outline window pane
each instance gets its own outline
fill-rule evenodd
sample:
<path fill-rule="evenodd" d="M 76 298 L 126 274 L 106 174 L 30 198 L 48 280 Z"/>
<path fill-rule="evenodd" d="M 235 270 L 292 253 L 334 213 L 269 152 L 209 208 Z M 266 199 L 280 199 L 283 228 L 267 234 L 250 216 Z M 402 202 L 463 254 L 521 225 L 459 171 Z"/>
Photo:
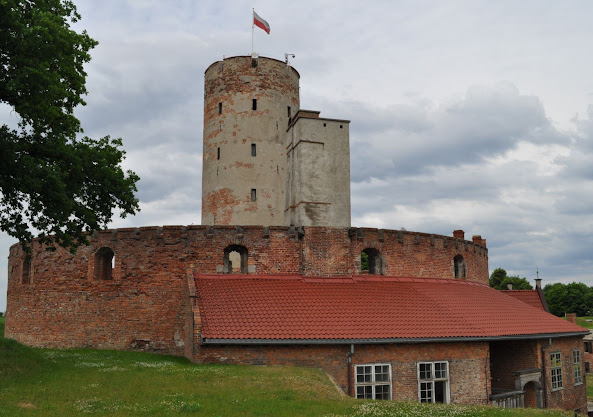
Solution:
<path fill-rule="evenodd" d="M 357 398 L 370 399 L 372 399 L 372 386 L 368 385 L 364 385 L 366 386 L 358 386 L 357 389 Z"/>
<path fill-rule="evenodd" d="M 375 388 L 375 399 L 382 400 L 389 400 L 390 398 L 390 385 L 376 385 Z"/>
<path fill-rule="evenodd" d="M 435 373 L 434 377 L 438 379 L 443 379 L 447 378 L 447 363 L 445 362 L 436 362 L 434 365 L 435 369 Z"/>
<path fill-rule="evenodd" d="M 430 374 L 432 374 L 431 370 L 432 364 L 428 363 L 424 364 L 420 364 L 420 379 L 431 379 L 432 375 Z"/>
<path fill-rule="evenodd" d="M 357 366 L 357 372 L 356 370 L 357 375 L 356 380 L 357 383 L 361 383 L 372 382 L 372 366 Z"/>
<path fill-rule="evenodd" d="M 420 401 L 423 402 L 432 402 L 432 384 L 433 383 L 430 382 L 426 383 L 420 383 Z"/>
<path fill-rule="evenodd" d="M 375 366 L 375 381 L 378 382 L 387 382 L 390 380 L 389 373 L 389 366 L 387 365 L 378 365 L 380 366 Z"/>

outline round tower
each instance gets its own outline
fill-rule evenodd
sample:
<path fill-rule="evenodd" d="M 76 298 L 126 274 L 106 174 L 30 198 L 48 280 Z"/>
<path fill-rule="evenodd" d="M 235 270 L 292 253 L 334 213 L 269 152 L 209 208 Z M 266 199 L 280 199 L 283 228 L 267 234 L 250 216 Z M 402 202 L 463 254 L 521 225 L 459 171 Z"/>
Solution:
<path fill-rule="evenodd" d="M 202 225 L 283 225 L 284 221 L 286 177 L 286 132 L 291 118 L 299 108 L 299 74 L 295 69 L 281 61 L 265 57 L 237 56 L 213 63 L 205 72 L 202 195 Z"/>

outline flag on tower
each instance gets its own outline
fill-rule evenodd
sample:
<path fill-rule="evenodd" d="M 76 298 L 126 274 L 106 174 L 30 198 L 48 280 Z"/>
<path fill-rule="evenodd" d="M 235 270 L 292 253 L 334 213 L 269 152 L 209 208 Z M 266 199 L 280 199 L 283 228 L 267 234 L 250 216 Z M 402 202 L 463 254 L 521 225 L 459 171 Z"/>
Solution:
<path fill-rule="evenodd" d="M 263 19 L 253 10 L 253 24 L 267 32 L 269 35 L 270 31 L 270 27 L 268 23 Z"/>

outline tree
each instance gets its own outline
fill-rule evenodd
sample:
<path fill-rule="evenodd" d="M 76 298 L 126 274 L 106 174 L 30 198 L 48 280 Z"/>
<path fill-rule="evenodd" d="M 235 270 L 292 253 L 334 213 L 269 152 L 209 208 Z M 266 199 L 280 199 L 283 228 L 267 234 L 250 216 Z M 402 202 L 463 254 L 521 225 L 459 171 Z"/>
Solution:
<path fill-rule="evenodd" d="M 363 251 L 360 256 L 361 260 L 361 271 L 369 271 L 369 258 L 367 253 Z"/>
<path fill-rule="evenodd" d="M 74 115 L 75 106 L 86 104 L 82 98 L 86 93 L 84 64 L 90 61 L 89 50 L 98 44 L 84 31 L 78 33 L 69 27 L 81 17 L 70 0 L 0 0 L 0 102 L 8 105 L 19 118 L 16 127 L 0 126 L 0 229 L 23 242 L 29 242 L 37 231 L 41 242 L 56 243 L 72 249 L 82 243 L 88 243 L 87 232 L 106 227 L 117 209 L 122 217 L 139 211 L 138 202 L 134 194 L 139 177 L 132 171 L 124 172 L 121 166 L 125 154 L 121 139 L 77 137 L 83 131 L 79 121 Z"/>
<path fill-rule="evenodd" d="M 526 278 L 522 278 L 518 276 L 508 276 L 506 271 L 502 268 L 496 268 L 492 273 L 489 280 L 489 285 L 494 288 L 500 290 L 506 290 L 509 283 L 513 284 L 513 289 L 520 290 L 532 290 L 533 288 Z"/>
<path fill-rule="evenodd" d="M 489 285 L 494 288 L 497 289 L 504 289 L 500 286 L 506 277 L 507 279 L 507 271 L 502 268 L 496 268 L 492 273 L 489 280 Z"/>
<path fill-rule="evenodd" d="M 512 284 L 513 290 L 533 290 L 533 286 L 530 284 L 526 278 L 521 278 L 518 276 L 507 276 L 501 283 L 499 289 L 507 289 L 509 283 Z"/>
<path fill-rule="evenodd" d="M 544 294 L 551 314 L 562 316 L 567 310 L 567 292 L 566 285 L 561 283 L 556 283 L 552 284 L 547 284 L 543 289 Z"/>

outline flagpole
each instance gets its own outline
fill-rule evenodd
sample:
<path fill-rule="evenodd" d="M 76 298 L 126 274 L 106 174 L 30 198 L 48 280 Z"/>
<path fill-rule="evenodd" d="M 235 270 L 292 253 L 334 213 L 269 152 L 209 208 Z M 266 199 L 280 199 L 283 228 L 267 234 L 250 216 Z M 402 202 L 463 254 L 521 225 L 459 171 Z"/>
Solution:
<path fill-rule="evenodd" d="M 254 22 L 253 18 L 254 8 L 252 8 L 252 36 L 251 53 L 251 57 L 253 57 L 254 49 Z"/>

